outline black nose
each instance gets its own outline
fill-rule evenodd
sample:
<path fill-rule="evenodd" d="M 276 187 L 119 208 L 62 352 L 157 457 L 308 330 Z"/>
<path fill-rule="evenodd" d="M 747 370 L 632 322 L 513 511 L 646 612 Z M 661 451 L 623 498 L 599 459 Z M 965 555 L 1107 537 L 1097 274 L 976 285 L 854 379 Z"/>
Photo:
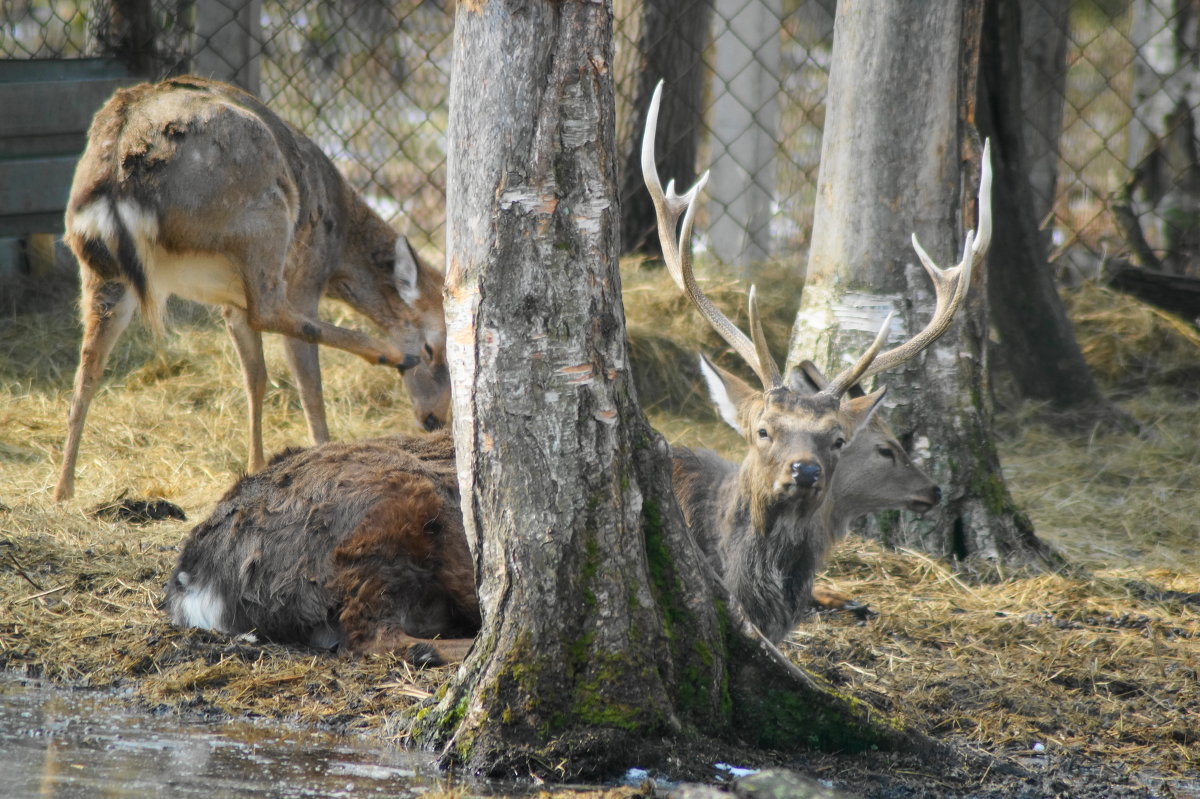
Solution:
<path fill-rule="evenodd" d="M 820 465 L 815 463 L 807 463 L 798 461 L 791 464 L 791 470 L 793 482 L 798 486 L 803 487 L 811 487 L 817 483 L 821 476 L 822 471 Z"/>
<path fill-rule="evenodd" d="M 939 486 L 935 485 L 932 490 L 933 504 L 939 504 L 942 498 L 942 492 Z"/>
<path fill-rule="evenodd" d="M 421 360 L 419 356 L 410 354 L 406 354 L 403 361 L 395 366 L 402 374 L 408 370 L 420 364 Z"/>
<path fill-rule="evenodd" d="M 426 431 L 432 432 L 439 429 L 443 426 L 441 421 L 435 415 L 431 413 L 422 421 L 422 425 Z"/>

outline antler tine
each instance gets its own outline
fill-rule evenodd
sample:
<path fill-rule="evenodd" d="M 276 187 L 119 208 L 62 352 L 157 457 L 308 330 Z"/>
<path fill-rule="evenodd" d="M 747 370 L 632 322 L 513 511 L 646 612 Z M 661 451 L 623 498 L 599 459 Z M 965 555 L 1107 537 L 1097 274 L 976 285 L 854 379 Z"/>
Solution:
<path fill-rule="evenodd" d="M 740 330 L 709 300 L 696 283 L 692 269 L 691 237 L 697 198 L 708 179 L 708 172 L 704 173 L 690 190 L 681 196 L 675 193 L 673 180 L 669 183 L 665 192 L 657 172 L 654 156 L 654 146 L 663 85 L 660 80 L 653 94 L 647 119 L 641 154 L 643 178 L 655 206 L 659 236 L 666 265 L 676 283 L 714 329 L 756 373 L 767 390 L 781 385 L 778 368 L 763 344 L 760 348 Z M 676 241 L 675 236 L 681 212 L 684 218 Z M 761 330 L 753 334 L 761 340 Z"/>
<path fill-rule="evenodd" d="M 936 296 L 935 310 L 932 318 L 925 328 L 906 342 L 877 356 L 858 379 L 863 380 L 906 362 L 936 341 L 948 328 L 955 314 L 965 298 L 975 269 L 983 262 L 990 244 L 992 229 L 991 191 L 992 173 L 989 139 L 984 146 L 978 198 L 979 227 L 977 232 L 968 230 L 961 261 L 954 267 L 941 271 L 920 244 L 915 234 L 912 238 L 913 247 L 934 284 Z"/>
<path fill-rule="evenodd" d="M 894 316 L 894 312 L 889 312 L 872 343 L 853 366 L 843 371 L 831 380 L 821 392 L 823 394 L 831 394 L 839 397 L 855 384 L 861 380 L 885 342 Z"/>
<path fill-rule="evenodd" d="M 770 353 L 763 331 L 756 298 L 756 286 L 752 285 L 750 289 L 748 301 L 748 315 L 752 338 L 758 360 L 765 374 L 759 373 L 765 387 L 770 388 L 782 385 L 782 378 L 776 362 Z"/>

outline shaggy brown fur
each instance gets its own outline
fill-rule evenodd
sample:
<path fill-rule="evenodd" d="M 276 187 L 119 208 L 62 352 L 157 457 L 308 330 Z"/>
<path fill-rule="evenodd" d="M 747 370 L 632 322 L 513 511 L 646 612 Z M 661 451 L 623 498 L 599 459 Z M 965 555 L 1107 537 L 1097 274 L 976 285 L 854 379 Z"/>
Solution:
<path fill-rule="evenodd" d="M 174 624 L 205 627 L 230 633 L 253 632 L 272 641 L 300 643 L 354 652 L 399 651 L 416 663 L 461 660 L 480 624 L 473 565 L 462 525 L 452 440 L 445 432 L 424 437 L 395 436 L 288 451 L 276 457 L 263 472 L 242 478 L 222 499 L 209 518 L 191 531 L 167 587 L 166 610 Z"/>

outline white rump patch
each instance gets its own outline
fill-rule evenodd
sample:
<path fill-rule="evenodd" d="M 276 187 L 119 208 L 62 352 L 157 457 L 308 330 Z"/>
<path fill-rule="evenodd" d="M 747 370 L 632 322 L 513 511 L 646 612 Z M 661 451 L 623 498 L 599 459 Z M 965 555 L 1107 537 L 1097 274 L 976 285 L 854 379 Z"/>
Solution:
<path fill-rule="evenodd" d="M 98 240 L 102 242 L 113 252 L 116 248 L 116 226 L 113 206 L 109 198 L 105 197 L 94 201 L 77 210 L 72 217 L 72 228 L 71 232 L 88 240 Z"/>
<path fill-rule="evenodd" d="M 143 249 L 157 241 L 159 232 L 157 217 L 153 210 L 144 208 L 129 199 L 122 199 L 117 201 L 117 211 L 124 225 L 134 240 L 138 248 L 139 255 L 143 255 Z"/>
<path fill-rule="evenodd" d="M 737 409 L 730 397 L 723 381 L 718 373 L 710 367 L 706 359 L 701 355 L 699 359 L 701 372 L 709 391 L 712 400 L 723 420 L 739 433 L 743 432 L 738 422 Z"/>
<path fill-rule="evenodd" d="M 178 626 L 187 626 L 227 633 L 224 622 L 225 609 L 223 601 L 215 592 L 212 587 L 207 585 L 195 589 L 186 587 L 190 578 L 185 572 L 178 576 L 180 584 L 185 586 L 184 592 L 172 608 L 172 621 Z"/>

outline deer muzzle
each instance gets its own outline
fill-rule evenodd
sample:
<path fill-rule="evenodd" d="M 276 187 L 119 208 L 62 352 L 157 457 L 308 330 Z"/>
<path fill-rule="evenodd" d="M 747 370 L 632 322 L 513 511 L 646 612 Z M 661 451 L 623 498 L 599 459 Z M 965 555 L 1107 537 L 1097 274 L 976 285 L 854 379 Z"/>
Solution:
<path fill-rule="evenodd" d="M 930 490 L 914 496 L 910 498 L 907 504 L 907 509 L 913 512 L 920 513 L 925 513 L 941 502 L 942 494 L 940 487 L 934 485 Z"/>
<path fill-rule="evenodd" d="M 816 486 L 820 480 L 822 475 L 822 469 L 820 464 L 813 462 L 797 461 L 792 463 L 790 469 L 792 482 L 796 486 L 802 488 L 811 488 Z"/>

